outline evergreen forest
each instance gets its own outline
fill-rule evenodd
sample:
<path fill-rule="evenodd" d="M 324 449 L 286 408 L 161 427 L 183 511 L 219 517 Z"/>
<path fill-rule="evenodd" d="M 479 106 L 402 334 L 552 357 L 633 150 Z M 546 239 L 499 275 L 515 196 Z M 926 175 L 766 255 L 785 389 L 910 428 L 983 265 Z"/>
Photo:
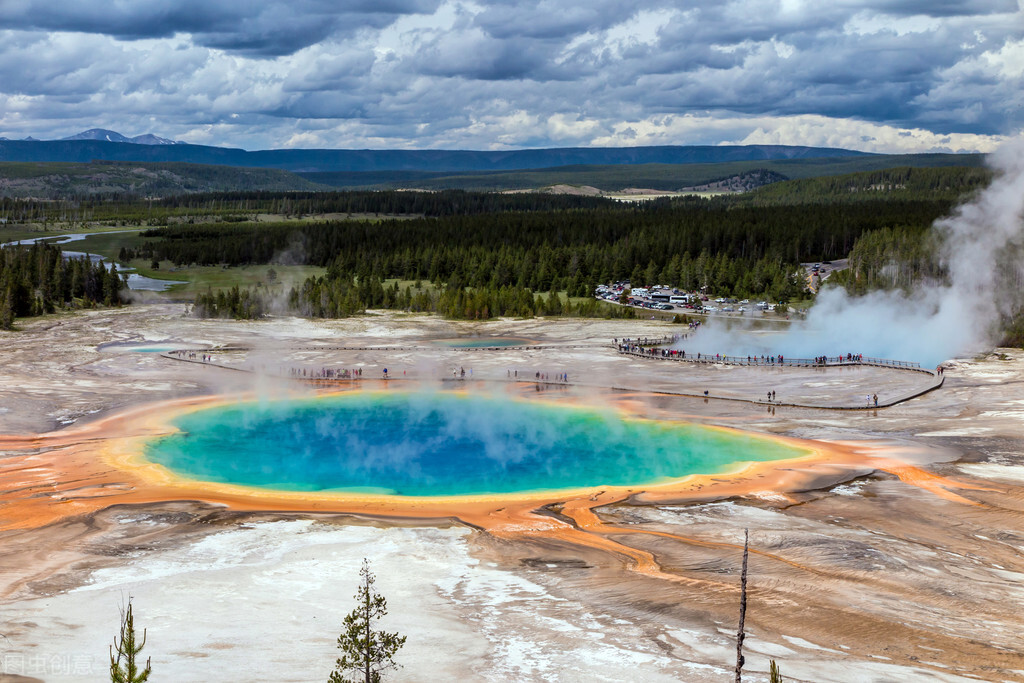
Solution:
<path fill-rule="evenodd" d="M 799 263 L 842 259 L 854 252 L 863 256 L 851 285 L 863 289 L 883 284 L 870 260 L 875 251 L 857 247 L 860 240 L 895 233 L 917 242 L 934 220 L 948 213 L 959 196 L 987 181 L 986 171 L 969 169 L 897 169 L 890 178 L 880 178 L 875 171 L 834 183 L 794 180 L 788 202 L 752 202 L 749 196 L 665 198 L 644 203 L 622 203 L 599 198 L 536 194 L 373 192 L 303 194 L 286 198 L 243 194 L 222 200 L 238 202 L 287 203 L 292 211 L 374 215 L 374 219 L 263 223 L 195 221 L 146 230 L 144 245 L 122 251 L 119 258 L 170 262 L 180 267 L 196 265 L 231 267 L 281 262 L 325 267 L 326 275 L 310 278 L 286 292 L 210 293 L 197 298 L 197 315 L 252 317 L 283 307 L 314 317 L 340 317 L 375 308 L 433 311 L 457 318 L 542 314 L 614 315 L 617 308 L 588 300 L 597 284 L 625 280 L 635 284 L 661 284 L 719 295 L 789 301 L 807 297 Z M 836 187 L 878 187 L 882 183 L 897 190 L 837 193 Z M 200 205 L 217 199 L 199 196 L 180 199 Z"/>
<path fill-rule="evenodd" d="M 975 166 L 931 168 L 908 167 L 772 183 L 750 192 L 711 196 L 672 196 L 645 202 L 620 202 L 601 197 L 536 192 L 526 193 L 386 191 L 290 192 L 239 191 L 184 195 L 148 200 L 115 194 L 51 201 L 0 199 L 0 217 L 11 223 L 64 221 L 139 227 L 140 233 L 116 254 L 122 263 L 169 263 L 175 268 L 297 265 L 318 267 L 323 274 L 284 284 L 270 280 L 255 287 L 221 286 L 196 296 L 193 311 L 199 316 L 257 318 L 270 313 L 294 313 L 314 317 L 343 317 L 375 308 L 436 312 L 452 318 L 479 319 L 500 315 L 633 316 L 632 310 L 593 299 L 595 285 L 625 280 L 636 286 L 656 283 L 715 295 L 793 301 L 810 297 L 800 264 L 849 258 L 849 269 L 835 273 L 830 281 L 859 295 L 875 289 L 908 288 L 925 278 L 942 278 L 929 226 L 990 180 L 991 171 Z M 66 306 L 116 302 L 107 274 L 77 275 L 66 283 L 53 273 L 88 267 L 59 262 L 54 249 L 6 250 L 4 290 L 13 315 L 30 315 Z M 11 264 L 25 259 L 49 263 L 34 269 Z"/>
<path fill-rule="evenodd" d="M 0 329 L 11 330 L 16 318 L 35 316 L 52 313 L 60 309 L 91 307 L 99 305 L 116 306 L 121 304 L 122 291 L 126 288 L 125 280 L 112 265 L 109 269 L 101 262 L 94 262 L 87 258 L 65 259 L 59 247 L 43 243 L 36 243 L 30 246 L 0 246 Z"/>

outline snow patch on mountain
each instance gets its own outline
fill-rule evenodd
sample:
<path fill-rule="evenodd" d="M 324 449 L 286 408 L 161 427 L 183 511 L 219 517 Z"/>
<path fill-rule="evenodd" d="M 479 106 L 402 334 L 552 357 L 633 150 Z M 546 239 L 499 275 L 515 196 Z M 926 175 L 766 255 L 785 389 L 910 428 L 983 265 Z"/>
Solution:
<path fill-rule="evenodd" d="M 179 142 L 149 133 L 129 138 L 115 131 L 98 128 L 94 128 L 60 139 L 65 141 L 86 140 L 95 140 L 113 142 L 138 144 L 147 145 L 165 145 L 180 144 Z"/>

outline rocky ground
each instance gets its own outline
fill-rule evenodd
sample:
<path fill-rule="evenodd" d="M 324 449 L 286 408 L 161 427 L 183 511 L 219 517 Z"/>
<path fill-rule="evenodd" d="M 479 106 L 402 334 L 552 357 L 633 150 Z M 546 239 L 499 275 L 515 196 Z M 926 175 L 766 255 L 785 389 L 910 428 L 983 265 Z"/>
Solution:
<path fill-rule="evenodd" d="M 663 576 L 630 571 L 622 555 L 552 537 L 488 533 L 451 521 L 376 521 L 336 514 L 241 512 L 203 501 L 173 500 L 109 507 L 44 526 L 0 531 L 0 634 L 0 680 L 72 681 L 103 678 L 120 603 L 133 596 L 138 624 L 150 629 L 146 653 L 165 680 L 307 681 L 326 677 L 363 557 L 370 557 L 391 607 L 389 626 L 410 636 L 395 680 L 731 681 L 742 533 L 749 528 L 751 545 L 747 680 L 764 680 L 771 657 L 793 681 L 1024 680 L 1020 609 L 1024 538 L 1024 354 L 1010 350 L 951 363 L 942 389 L 879 411 L 800 409 L 721 399 L 757 399 L 773 388 L 781 398 L 860 407 L 864 394 L 897 395 L 929 381 L 926 375 L 869 368 L 787 369 L 684 365 L 620 356 L 607 344 L 613 338 L 668 334 L 679 328 L 653 321 L 502 320 L 476 324 L 388 313 L 341 321 L 275 320 L 251 323 L 186 320 L 181 306 L 157 305 L 45 319 L 0 338 L 0 434 L 29 434 L 72 428 L 141 404 L 229 391 L 278 389 L 292 368 L 362 368 L 366 379 L 382 375 L 438 382 L 466 370 L 469 382 L 501 388 L 511 375 L 568 374 L 569 385 L 538 384 L 541 395 L 592 400 L 628 396 L 652 417 L 684 419 L 864 448 L 896 464 L 848 469 L 842 477 L 798 477 L 795 484 L 681 502 L 632 500 L 599 508 L 588 532 L 656 558 Z M 515 337 L 541 348 L 502 351 L 456 350 L 438 342 L 476 337 Z M 213 363 L 191 363 L 131 350 L 129 345 L 213 348 Z M 18 494 L 7 490 L 0 499 L 0 523 L 10 503 Z M 17 455 L 0 453 L 0 470 Z"/>

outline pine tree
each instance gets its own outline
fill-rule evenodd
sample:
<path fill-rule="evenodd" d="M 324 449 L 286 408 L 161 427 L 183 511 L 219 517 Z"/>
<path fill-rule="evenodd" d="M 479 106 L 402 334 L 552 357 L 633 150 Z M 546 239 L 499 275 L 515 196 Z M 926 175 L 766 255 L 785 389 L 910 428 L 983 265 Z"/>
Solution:
<path fill-rule="evenodd" d="M 784 683 L 782 678 L 778 667 L 775 660 L 771 660 L 770 663 L 769 679 L 769 683 Z"/>
<path fill-rule="evenodd" d="M 0 297 L 0 329 L 7 330 L 13 329 L 14 316 L 14 312 L 11 300 L 10 290 L 8 288 Z"/>
<path fill-rule="evenodd" d="M 364 558 L 360 574 L 361 580 L 355 596 L 357 607 L 343 619 L 344 631 L 337 639 L 337 646 L 343 654 L 336 662 L 335 670 L 330 675 L 327 683 L 358 683 L 361 678 L 364 683 L 380 683 L 383 673 L 400 667 L 392 658 L 406 642 L 406 636 L 375 630 L 373 623 L 388 614 L 386 599 L 374 590 L 375 576 L 371 573 L 368 560 Z M 355 678 L 346 678 L 345 674 L 352 672 Z"/>
<path fill-rule="evenodd" d="M 121 621 L 119 637 L 115 637 L 113 644 L 110 649 L 110 677 L 112 683 L 143 683 L 148 680 L 151 672 L 150 658 L 147 658 L 144 669 L 140 672 L 136 659 L 146 644 L 146 630 L 143 631 L 142 642 L 136 645 L 136 634 L 134 623 L 131 598 L 129 598 L 127 607 L 121 610 Z"/>

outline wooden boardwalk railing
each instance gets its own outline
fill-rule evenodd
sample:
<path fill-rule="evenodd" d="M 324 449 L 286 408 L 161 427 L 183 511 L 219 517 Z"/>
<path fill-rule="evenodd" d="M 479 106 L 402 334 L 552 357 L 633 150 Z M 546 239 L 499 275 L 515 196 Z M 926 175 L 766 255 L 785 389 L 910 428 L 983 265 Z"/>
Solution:
<path fill-rule="evenodd" d="M 618 353 L 649 359 L 704 364 L 719 364 L 768 367 L 827 367 L 861 365 L 885 367 L 935 374 L 933 371 L 922 368 L 918 362 L 866 357 L 860 355 L 838 356 L 825 356 L 813 359 L 772 356 L 734 356 L 715 354 L 695 353 L 650 346 L 619 344 Z"/>

